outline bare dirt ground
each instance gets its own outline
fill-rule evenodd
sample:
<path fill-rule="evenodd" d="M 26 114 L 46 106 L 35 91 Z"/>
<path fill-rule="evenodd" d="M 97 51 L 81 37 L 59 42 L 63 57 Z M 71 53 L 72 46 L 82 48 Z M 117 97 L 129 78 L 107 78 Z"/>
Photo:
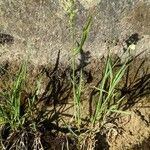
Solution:
<path fill-rule="evenodd" d="M 150 148 L 149 139 L 150 141 L 150 98 L 148 97 L 143 98 L 143 99 L 130 109 L 128 110 L 132 113 L 131 114 L 130 116 L 123 116 L 118 119 L 117 128 L 120 128 L 121 132 L 120 134 L 116 133 L 115 135 L 116 130 L 110 132 L 112 132 L 110 138 L 109 136 L 110 150 L 130 150 L 128 149 L 137 150 L 149 150 Z"/>

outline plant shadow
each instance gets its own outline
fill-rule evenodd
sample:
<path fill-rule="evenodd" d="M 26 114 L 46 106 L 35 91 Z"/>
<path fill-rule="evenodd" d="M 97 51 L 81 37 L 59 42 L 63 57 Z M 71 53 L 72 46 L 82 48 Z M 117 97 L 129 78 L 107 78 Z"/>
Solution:
<path fill-rule="evenodd" d="M 133 107 L 133 105 L 139 102 L 142 98 L 142 97 L 149 96 L 150 94 L 150 77 L 149 68 L 143 68 L 145 67 L 145 63 L 147 63 L 145 59 L 139 64 L 139 65 L 135 72 L 136 73 L 132 73 L 130 69 L 130 66 L 127 71 L 126 76 L 125 82 L 123 86 L 120 90 L 121 92 L 121 96 L 126 96 L 127 98 L 127 102 L 125 106 L 124 104 L 124 109 L 127 109 Z M 133 77 L 132 79 L 130 78 L 131 76 Z M 141 70 L 143 70 L 142 72 L 141 74 Z"/>

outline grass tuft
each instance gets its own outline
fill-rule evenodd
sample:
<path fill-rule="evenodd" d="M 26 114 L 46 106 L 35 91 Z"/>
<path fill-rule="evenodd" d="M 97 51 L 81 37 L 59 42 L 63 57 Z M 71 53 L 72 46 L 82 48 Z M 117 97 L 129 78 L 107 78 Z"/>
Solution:
<path fill-rule="evenodd" d="M 13 83 L 10 91 L 8 91 L 0 93 L 1 95 L 4 99 L 3 103 L 0 106 L 0 124 L 9 124 L 12 130 L 17 130 L 18 128 L 22 128 L 25 121 L 25 117 L 21 115 L 21 99 L 22 89 L 25 83 L 25 82 L 27 67 L 26 63 L 23 63 L 20 67 L 20 68 L 16 77 L 16 78 Z"/>

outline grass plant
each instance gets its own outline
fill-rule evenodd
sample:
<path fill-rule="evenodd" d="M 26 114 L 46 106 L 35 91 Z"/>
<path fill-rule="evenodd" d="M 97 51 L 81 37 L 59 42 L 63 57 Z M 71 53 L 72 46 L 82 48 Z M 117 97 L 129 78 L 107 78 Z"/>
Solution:
<path fill-rule="evenodd" d="M 25 117 L 23 116 L 21 116 L 20 107 L 21 109 L 21 95 L 22 89 L 24 85 L 26 76 L 26 70 L 27 68 L 26 63 L 23 63 L 23 65 L 21 65 L 18 73 L 16 77 L 16 78 L 12 84 L 11 90 L 8 93 L 8 91 L 1 93 L 1 97 L 3 97 L 4 98 L 2 104 L 0 106 L 0 124 L 9 124 L 12 130 L 17 130 L 18 128 L 22 128 L 23 125 L 25 121 Z"/>
<path fill-rule="evenodd" d="M 2 150 L 15 148 L 16 149 L 28 149 L 29 145 L 28 140 L 28 129 L 33 135 L 38 133 L 36 129 L 37 125 L 38 124 L 34 121 L 38 113 L 37 112 L 35 104 L 36 104 L 36 97 L 38 94 L 40 87 L 41 80 L 39 79 L 36 80 L 36 84 L 32 92 L 32 96 L 25 99 L 23 97 L 23 92 L 26 88 L 27 74 L 27 67 L 28 69 L 27 61 L 24 61 L 20 66 L 18 71 L 15 77 L 10 79 L 12 81 L 8 84 L 10 84 L 7 89 L 3 92 L 3 90 L 0 94 L 1 99 L 0 108 L 0 117 L 1 135 L 2 137 L 2 131 L 9 130 L 7 131 L 11 134 L 7 137 L 7 141 L 3 143 L 0 144 Z M 34 149 L 40 145 L 41 147 L 40 137 L 36 137 L 34 140 L 33 145 Z M 13 142 L 13 143 L 10 142 L 14 141 Z"/>
<path fill-rule="evenodd" d="M 90 30 L 92 22 L 92 18 L 90 15 L 89 17 L 84 25 L 81 35 L 80 41 L 77 46 L 76 42 L 77 42 L 75 38 L 76 34 L 76 28 L 75 30 L 77 10 L 75 4 L 76 1 L 74 0 L 65 0 L 64 3 L 64 7 L 69 19 L 70 30 L 72 42 L 71 54 L 72 60 L 72 82 L 73 88 L 74 106 L 74 112 L 75 122 L 77 123 L 77 127 L 80 128 L 81 122 L 81 96 L 83 88 L 84 81 L 83 80 L 82 70 L 81 69 L 80 74 L 79 81 L 77 81 L 77 78 L 75 72 L 77 68 L 76 64 L 76 60 L 81 51 L 82 50 L 85 43 L 88 37 Z"/>
<path fill-rule="evenodd" d="M 120 96 L 118 91 L 117 90 L 118 83 L 122 80 L 122 78 L 125 74 L 126 71 L 128 67 L 128 65 L 127 63 L 128 61 L 124 63 L 117 71 L 114 71 L 115 66 L 112 62 L 111 56 L 108 55 L 105 66 L 104 73 L 103 73 L 101 81 L 98 87 L 95 88 L 99 91 L 99 95 L 97 101 L 96 99 L 96 104 L 95 111 L 91 120 L 92 124 L 92 126 L 95 126 L 96 122 L 101 122 L 105 121 L 107 115 L 108 117 L 111 112 L 117 112 L 119 104 L 120 104 L 124 97 L 118 97 Z M 114 100 L 116 99 L 117 99 L 115 103 Z"/>

